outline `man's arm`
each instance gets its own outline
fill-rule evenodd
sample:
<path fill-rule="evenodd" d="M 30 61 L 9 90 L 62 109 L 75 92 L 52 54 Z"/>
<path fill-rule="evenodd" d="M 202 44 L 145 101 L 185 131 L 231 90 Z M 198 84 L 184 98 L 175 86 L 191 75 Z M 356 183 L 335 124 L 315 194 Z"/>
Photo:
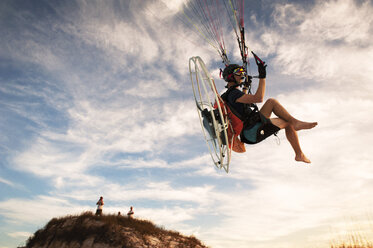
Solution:
<path fill-rule="evenodd" d="M 260 78 L 259 81 L 259 85 L 255 94 L 254 95 L 250 94 L 245 94 L 243 95 L 235 101 L 238 102 L 247 104 L 252 103 L 258 103 L 263 102 L 265 93 L 266 81 L 266 79 L 264 78 Z"/>
<path fill-rule="evenodd" d="M 265 93 L 266 81 L 266 68 L 267 66 L 264 61 L 263 61 L 253 52 L 251 53 L 254 55 L 255 61 L 258 67 L 259 79 L 259 85 L 257 90 L 255 94 L 253 95 L 249 94 L 245 94 L 236 100 L 236 102 L 245 103 L 247 104 L 252 103 L 256 103 L 263 102 Z"/>

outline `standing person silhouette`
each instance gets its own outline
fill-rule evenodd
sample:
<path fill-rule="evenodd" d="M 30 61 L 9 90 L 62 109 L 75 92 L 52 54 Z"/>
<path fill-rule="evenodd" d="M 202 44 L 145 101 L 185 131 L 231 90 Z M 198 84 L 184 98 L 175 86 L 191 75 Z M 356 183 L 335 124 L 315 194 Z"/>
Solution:
<path fill-rule="evenodd" d="M 102 195 L 96 204 L 97 206 L 96 214 L 94 215 L 100 216 L 102 215 L 102 213 L 104 203 Z"/>
<path fill-rule="evenodd" d="M 132 218 L 132 215 L 134 215 L 133 207 L 131 205 L 129 212 L 127 214 L 128 218 Z"/>

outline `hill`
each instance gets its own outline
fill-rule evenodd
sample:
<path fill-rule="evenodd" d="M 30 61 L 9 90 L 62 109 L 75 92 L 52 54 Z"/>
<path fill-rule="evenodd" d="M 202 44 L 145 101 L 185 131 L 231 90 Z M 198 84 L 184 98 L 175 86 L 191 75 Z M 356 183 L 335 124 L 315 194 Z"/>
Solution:
<path fill-rule="evenodd" d="M 166 230 L 155 225 L 150 221 L 124 217 L 125 216 L 110 215 L 96 216 L 91 212 L 86 212 L 82 214 L 74 216 L 70 215 L 65 217 L 58 218 L 54 218 L 47 223 L 45 227 L 40 229 L 31 237 L 26 241 L 26 248 L 93 248 L 136 248 L 141 247 L 158 248 L 207 248 L 199 240 L 192 236 L 189 237 L 181 235 L 179 232 Z"/>

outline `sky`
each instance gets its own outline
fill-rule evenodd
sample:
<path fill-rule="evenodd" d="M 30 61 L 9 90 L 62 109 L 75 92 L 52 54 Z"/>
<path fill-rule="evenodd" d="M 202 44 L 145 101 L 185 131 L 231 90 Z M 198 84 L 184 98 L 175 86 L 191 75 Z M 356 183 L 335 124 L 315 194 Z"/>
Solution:
<path fill-rule="evenodd" d="M 294 161 L 294 154 L 283 131 L 279 131 L 280 146 L 273 136 L 254 146 L 247 146 L 245 154 L 233 154 L 229 174 L 214 167 L 203 138 L 194 102 L 188 67 L 189 57 L 199 56 L 204 60 L 219 89 L 223 90 L 225 85 L 218 72 L 222 65 L 216 52 L 178 18 L 180 2 L 113 0 L 32 1 L 6 0 L 0 2 L 0 204 L 0 248 L 13 247 L 24 244 L 28 237 L 52 218 L 95 210 L 99 196 L 105 197 L 104 213 L 128 212 L 130 206 L 134 207 L 135 217 L 150 220 L 160 226 L 195 236 L 211 247 L 256 247 L 261 248 L 330 247 L 331 243 L 345 240 L 348 234 L 359 232 L 372 241 L 373 171 L 372 147 L 373 133 L 373 2 L 365 0 L 287 1 L 245 1 L 246 43 L 268 64 L 266 99 L 275 98 L 296 118 L 320 123 L 316 128 L 298 132 L 303 151 L 312 161 L 311 166 Z M 232 61 L 239 63 L 235 37 L 228 34 L 225 39 Z"/>

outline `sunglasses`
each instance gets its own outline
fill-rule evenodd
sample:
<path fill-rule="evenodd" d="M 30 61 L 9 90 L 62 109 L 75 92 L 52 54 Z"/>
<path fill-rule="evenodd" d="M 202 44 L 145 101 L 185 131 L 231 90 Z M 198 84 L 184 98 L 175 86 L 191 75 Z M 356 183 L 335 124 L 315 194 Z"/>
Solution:
<path fill-rule="evenodd" d="M 238 76 L 247 74 L 246 73 L 245 70 L 241 67 L 238 68 L 233 71 L 233 75 L 234 74 Z"/>

